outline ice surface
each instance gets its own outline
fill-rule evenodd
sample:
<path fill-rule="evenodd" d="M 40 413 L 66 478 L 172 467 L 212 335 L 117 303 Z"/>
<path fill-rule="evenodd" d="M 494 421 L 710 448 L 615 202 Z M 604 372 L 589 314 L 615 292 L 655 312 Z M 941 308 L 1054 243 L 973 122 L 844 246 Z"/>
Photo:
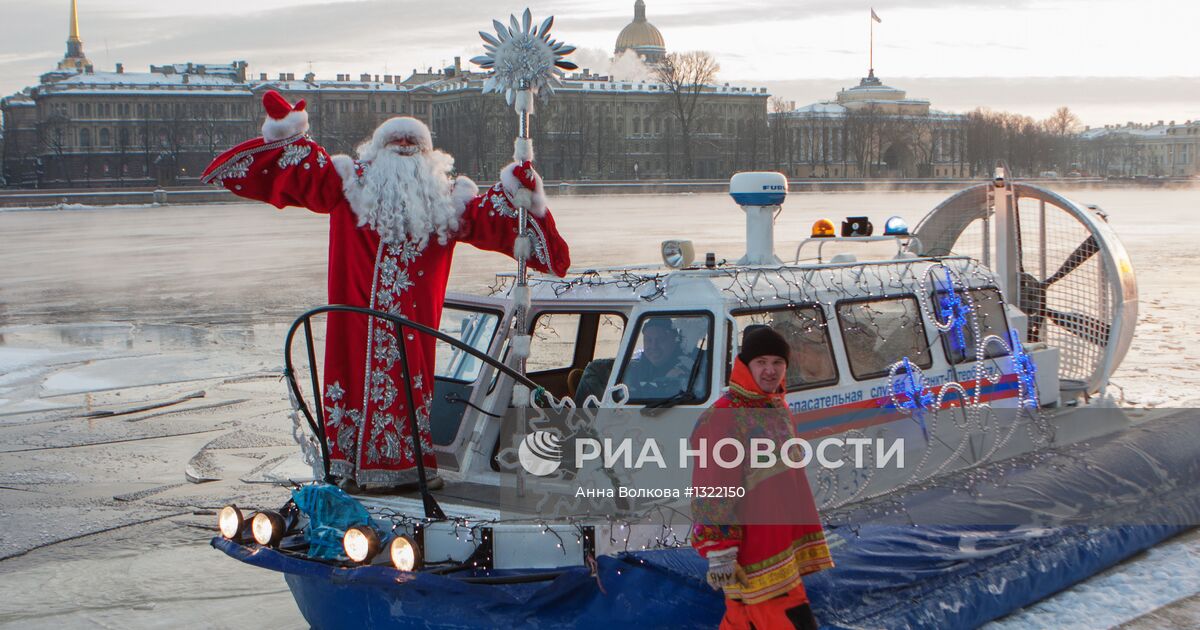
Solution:
<path fill-rule="evenodd" d="M 1061 630 L 1088 630 L 1113 627 L 1132 620 L 1149 612 L 1200 592 L 1200 531 L 1194 531 L 1152 548 L 1145 553 L 1064 592 L 985 626 L 984 630 L 1039 630 L 1050 628 Z"/>

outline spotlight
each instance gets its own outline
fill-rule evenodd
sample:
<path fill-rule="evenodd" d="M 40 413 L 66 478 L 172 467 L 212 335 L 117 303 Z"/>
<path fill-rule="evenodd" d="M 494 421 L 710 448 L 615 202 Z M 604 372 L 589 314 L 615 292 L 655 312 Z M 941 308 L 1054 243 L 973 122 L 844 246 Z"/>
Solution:
<path fill-rule="evenodd" d="M 667 240 L 662 243 L 661 250 L 663 261 L 669 268 L 678 269 L 688 267 L 694 262 L 695 256 L 694 248 L 692 242 L 688 240 Z"/>
<path fill-rule="evenodd" d="M 273 511 L 268 510 L 255 513 L 251 521 L 251 531 L 256 542 L 261 545 L 271 547 L 276 547 L 282 539 L 286 529 L 285 522 L 281 515 Z"/>
<path fill-rule="evenodd" d="M 416 542 L 407 536 L 402 535 L 393 539 L 389 546 L 391 560 L 393 564 L 398 570 L 405 571 L 412 571 L 418 569 L 422 566 L 422 556 L 421 551 Z"/>
<path fill-rule="evenodd" d="M 353 562 L 361 564 L 369 563 L 380 550 L 381 545 L 378 535 L 373 528 L 368 525 L 360 525 L 349 528 L 343 536 L 343 546 L 345 553 Z"/>
<path fill-rule="evenodd" d="M 218 528 L 222 536 L 227 539 L 233 539 L 239 536 L 243 531 L 246 521 L 240 509 L 235 505 L 230 504 L 224 507 L 218 512 Z"/>
<path fill-rule="evenodd" d="M 867 217 L 849 217 L 842 223 L 841 234 L 844 237 L 867 237 L 872 235 L 873 231 L 873 226 Z"/>

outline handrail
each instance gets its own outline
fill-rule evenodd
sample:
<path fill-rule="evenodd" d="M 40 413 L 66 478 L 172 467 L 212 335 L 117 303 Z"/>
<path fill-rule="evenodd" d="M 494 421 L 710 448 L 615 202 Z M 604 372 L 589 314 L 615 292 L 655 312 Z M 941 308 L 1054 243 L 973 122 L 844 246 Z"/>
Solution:
<path fill-rule="evenodd" d="M 923 245 L 918 237 L 908 234 L 846 237 L 811 237 L 801 241 L 796 250 L 793 264 L 799 264 L 801 250 L 811 242 L 819 242 L 817 260 L 818 264 L 822 263 L 822 251 L 825 243 L 830 242 L 879 242 L 893 239 L 897 241 L 897 257 L 914 242 L 917 246 L 917 252 L 923 251 Z"/>
<path fill-rule="evenodd" d="M 517 382 L 535 391 L 538 386 L 526 376 L 495 358 L 443 332 L 396 315 L 362 307 L 343 305 L 327 305 L 309 310 L 296 319 L 288 330 L 284 343 L 285 377 L 301 411 L 318 441 L 320 447 L 325 481 L 331 483 L 329 446 L 324 427 L 325 422 L 315 356 L 311 323 L 311 318 L 317 315 L 333 312 L 357 313 L 391 322 L 397 326 L 400 367 L 408 396 L 408 412 L 414 444 L 414 453 L 418 470 L 418 483 L 425 505 L 427 517 L 445 519 L 444 515 L 428 490 L 415 407 L 413 403 L 409 368 L 402 330 L 408 328 L 442 341 L 494 367 Z M 300 327 L 304 328 L 312 389 L 317 411 L 315 419 L 297 381 L 292 358 L 292 348 L 295 336 Z"/>

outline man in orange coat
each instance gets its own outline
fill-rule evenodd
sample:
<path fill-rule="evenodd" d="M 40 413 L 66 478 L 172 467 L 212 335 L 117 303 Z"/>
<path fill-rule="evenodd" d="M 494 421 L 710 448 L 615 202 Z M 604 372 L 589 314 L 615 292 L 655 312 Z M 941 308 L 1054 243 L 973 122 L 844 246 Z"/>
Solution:
<path fill-rule="evenodd" d="M 692 545 L 709 561 L 708 582 L 714 588 L 724 589 L 727 609 L 720 630 L 794 628 L 817 630 L 816 624 L 801 577 L 833 566 L 813 497 L 803 469 L 780 465 L 758 468 L 749 466 L 754 456 L 748 455 L 738 467 L 719 466 L 715 454 L 693 470 L 693 486 L 746 489 L 741 498 L 696 498 L 692 505 L 693 518 Z M 748 327 L 731 375 L 729 389 L 698 422 L 691 438 L 691 448 L 710 452 L 719 441 L 730 437 L 742 444 L 749 455 L 751 439 L 768 439 L 778 448 L 795 435 L 784 396 L 789 347 L 783 336 L 766 326 Z M 724 460 L 728 462 L 731 449 L 725 447 Z"/>

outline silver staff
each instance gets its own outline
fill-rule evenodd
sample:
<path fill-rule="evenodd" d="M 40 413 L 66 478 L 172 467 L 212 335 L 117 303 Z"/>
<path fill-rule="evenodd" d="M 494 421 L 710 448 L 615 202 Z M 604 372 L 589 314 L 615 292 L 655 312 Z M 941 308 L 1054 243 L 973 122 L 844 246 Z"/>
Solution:
<path fill-rule="evenodd" d="M 495 36 L 480 30 L 486 54 L 474 58 L 470 61 L 491 72 L 483 87 L 483 92 L 504 92 L 507 103 L 518 113 L 518 136 L 514 143 L 514 160 L 521 162 L 532 159 L 529 117 L 533 113 L 535 97 L 540 95 L 545 100 L 561 82 L 565 70 L 575 70 L 578 66 L 562 58 L 575 51 L 575 47 L 550 39 L 553 15 L 534 27 L 531 12 L 527 7 L 520 22 L 515 15 L 510 15 L 509 26 L 493 19 Z M 518 263 L 516 287 L 513 292 L 517 333 L 514 339 L 514 349 L 520 371 L 524 372 L 529 346 L 528 323 L 529 299 L 527 260 L 532 247 L 528 233 L 528 208 L 521 203 L 518 207 L 518 238 L 513 250 Z M 519 406 L 528 406 L 527 400 Z"/>

